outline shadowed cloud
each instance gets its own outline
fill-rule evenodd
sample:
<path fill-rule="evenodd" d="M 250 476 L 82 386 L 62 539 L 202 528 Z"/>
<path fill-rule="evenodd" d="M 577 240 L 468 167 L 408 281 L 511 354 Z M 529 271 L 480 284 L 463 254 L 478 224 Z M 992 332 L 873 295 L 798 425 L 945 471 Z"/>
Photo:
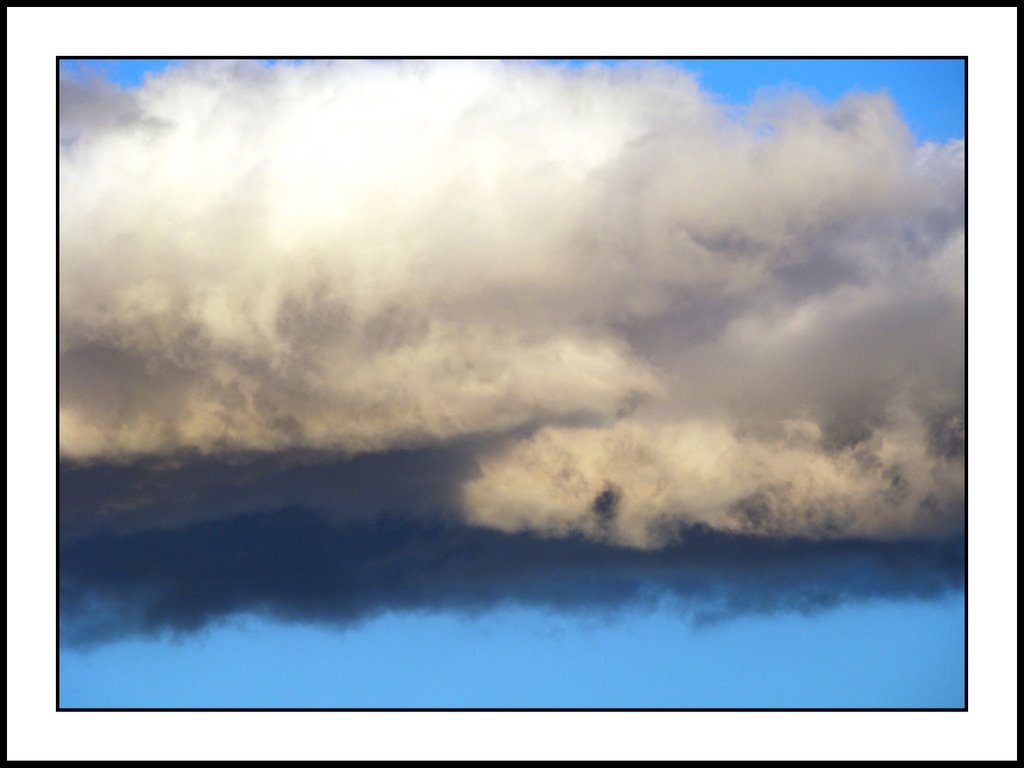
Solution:
<path fill-rule="evenodd" d="M 323 621 L 344 625 L 390 610 L 449 610 L 474 612 L 515 602 L 568 610 L 606 610 L 669 598 L 696 620 L 722 618 L 736 613 L 787 610 L 813 611 L 847 600 L 932 597 L 962 587 L 963 545 L 962 538 L 884 542 L 859 540 L 817 541 L 720 534 L 704 527 L 674 528 L 675 544 L 653 551 L 617 547 L 576 536 L 549 539 L 526 533 L 507 534 L 464 525 L 452 519 L 394 514 L 334 526 L 315 513 L 289 509 L 164 530 L 97 536 L 64 545 L 61 555 L 62 642 L 82 645 L 128 634 L 194 630 L 236 612 L 263 612 L 282 620 Z"/>

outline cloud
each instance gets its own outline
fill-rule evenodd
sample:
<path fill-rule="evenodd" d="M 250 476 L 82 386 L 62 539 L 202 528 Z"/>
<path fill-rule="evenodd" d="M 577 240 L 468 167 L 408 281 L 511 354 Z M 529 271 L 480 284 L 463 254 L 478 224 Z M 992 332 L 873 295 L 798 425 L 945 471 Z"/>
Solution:
<path fill-rule="evenodd" d="M 209 520 L 295 508 L 313 512 L 335 524 L 364 523 L 380 513 L 425 516 L 453 513 L 457 508 L 461 485 L 480 473 L 474 455 L 486 447 L 483 441 L 467 441 L 441 447 L 344 458 L 329 452 L 298 451 L 200 456 L 150 457 L 127 463 L 98 463 L 62 462 L 58 473 L 61 541 L 69 544 L 95 536 L 137 532 L 152 528 L 179 529 Z"/>
<path fill-rule="evenodd" d="M 964 178 L 962 141 L 917 146 L 885 93 L 854 93 L 828 105 L 794 93 L 765 98 L 738 115 L 723 108 L 684 71 L 654 63 L 573 69 L 531 62 L 344 62 L 263 65 L 256 62 L 198 62 L 174 66 L 128 91 L 95 81 L 61 80 L 60 219 L 60 453 L 68 473 L 128 473 L 148 491 L 120 488 L 121 505 L 84 504 L 84 519 L 142 529 L 268 509 L 279 495 L 260 479 L 240 480 L 256 466 L 315 465 L 413 455 L 451 458 L 422 498 L 382 487 L 324 502 L 309 485 L 292 500 L 314 509 L 444 508 L 473 525 L 650 549 L 670 545 L 672 525 L 705 526 L 728 536 L 892 539 L 956 536 L 962 528 L 964 487 Z M 160 468 L 196 458 L 229 467 L 226 477 L 249 488 L 253 503 L 188 504 L 176 489 L 152 490 Z"/>
<path fill-rule="evenodd" d="M 438 517 L 385 516 L 336 526 L 309 512 L 285 510 L 208 522 L 176 529 L 100 535 L 62 546 L 60 558 L 61 642 L 68 645 L 86 645 L 128 635 L 190 632 L 237 612 L 257 612 L 287 621 L 328 621 L 343 626 L 392 610 L 475 612 L 510 603 L 543 606 L 576 613 L 664 601 L 696 621 L 722 619 L 740 612 L 817 611 L 844 600 L 929 598 L 963 587 L 963 541 L 959 538 L 909 541 L 814 541 L 719 533 L 705 527 L 676 528 L 672 544 L 656 551 L 625 548 L 576 536 L 556 538 L 497 532 Z"/>
<path fill-rule="evenodd" d="M 596 534 L 611 531 L 616 539 L 638 546 L 657 546 L 661 540 L 661 524 L 667 517 L 724 531 L 817 537 L 858 536 L 893 538 L 922 534 L 948 535 L 963 529 L 963 475 L 957 471 L 961 456 L 950 457 L 944 439 L 956 443 L 956 421 L 939 423 L 940 437 L 926 432 L 926 425 L 908 413 L 902 422 L 895 417 L 876 428 L 854 433 L 843 446 L 829 447 L 819 426 L 811 420 L 784 421 L 778 434 L 746 434 L 726 423 L 697 421 L 659 426 L 624 419 L 611 428 L 577 427 L 546 427 L 481 459 L 481 473 L 463 483 L 463 503 L 472 521 L 502 530 L 581 531 Z M 751 499 L 756 499 L 757 515 L 750 514 Z"/>

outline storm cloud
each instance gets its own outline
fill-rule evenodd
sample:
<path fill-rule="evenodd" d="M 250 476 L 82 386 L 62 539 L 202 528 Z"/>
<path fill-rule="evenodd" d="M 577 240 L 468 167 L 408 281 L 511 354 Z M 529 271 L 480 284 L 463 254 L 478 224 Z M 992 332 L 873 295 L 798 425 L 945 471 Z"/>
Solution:
<path fill-rule="evenodd" d="M 963 587 L 962 540 L 819 542 L 717 533 L 705 527 L 674 529 L 671 544 L 653 552 L 604 544 L 576 535 L 558 538 L 496 532 L 437 517 L 383 515 L 369 521 L 335 527 L 311 512 L 285 510 L 233 518 L 174 530 L 97 536 L 61 549 L 62 642 L 78 646 L 130 634 L 194 631 L 224 617 L 252 611 L 287 621 L 328 621 L 345 626 L 392 610 L 477 612 L 506 604 L 532 605 L 579 613 L 668 601 L 680 613 L 698 621 L 719 620 L 739 612 L 817 611 L 845 600 L 931 598 Z"/>
<path fill-rule="evenodd" d="M 612 604 L 649 584 L 658 594 L 719 596 L 723 606 L 794 605 L 843 597 L 932 593 L 959 585 L 964 511 L 964 143 L 917 144 L 886 93 L 851 93 L 829 105 L 797 91 L 763 96 L 741 109 L 720 102 L 683 69 L 653 62 L 573 68 L 527 61 L 331 61 L 288 63 L 207 61 L 175 64 L 132 89 L 67 74 L 60 83 L 59 437 L 63 604 L 73 613 L 97 599 L 129 626 L 197 626 L 220 613 L 266 607 L 283 616 L 352 618 L 395 607 L 468 606 L 504 600 Z M 772 579 L 756 584 L 756 563 L 766 563 Z M 200 574 L 191 588 L 173 562 Z"/>

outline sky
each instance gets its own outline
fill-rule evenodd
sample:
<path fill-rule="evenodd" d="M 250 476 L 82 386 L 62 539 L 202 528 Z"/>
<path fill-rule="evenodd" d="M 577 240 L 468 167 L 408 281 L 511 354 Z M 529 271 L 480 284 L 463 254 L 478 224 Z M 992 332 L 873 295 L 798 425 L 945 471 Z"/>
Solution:
<path fill-rule="evenodd" d="M 964 704 L 962 563 L 964 499 L 963 70 L 960 61 L 694 61 L 682 62 L 360 63 L 63 63 L 61 80 L 60 473 L 61 598 L 60 705 L 66 707 L 960 707 Z"/>

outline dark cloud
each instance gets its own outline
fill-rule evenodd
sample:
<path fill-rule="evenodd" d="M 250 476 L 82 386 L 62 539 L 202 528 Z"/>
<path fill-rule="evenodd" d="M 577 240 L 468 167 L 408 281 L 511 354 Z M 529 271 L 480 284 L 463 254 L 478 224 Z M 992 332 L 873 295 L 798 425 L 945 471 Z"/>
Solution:
<path fill-rule="evenodd" d="M 609 484 L 595 499 L 592 508 L 595 514 L 603 524 L 607 524 L 614 519 L 621 496 L 621 491 L 614 486 Z"/>
<path fill-rule="evenodd" d="M 738 613 L 783 610 L 812 611 L 851 599 L 932 597 L 963 586 L 963 539 L 891 541 L 846 540 L 824 541 L 721 533 L 702 526 L 674 527 L 674 543 L 657 551 L 624 548 L 576 536 L 550 538 L 471 527 L 442 516 L 387 515 L 336 525 L 307 510 L 287 509 L 169 529 L 100 535 L 64 544 L 60 556 L 61 633 L 63 643 L 84 644 L 134 633 L 189 632 L 236 612 L 256 611 L 282 619 L 346 624 L 390 610 L 449 610 L 474 612 L 514 602 L 577 611 L 614 608 L 667 598 L 696 620 L 720 618 Z"/>
<path fill-rule="evenodd" d="M 60 534 L 67 542 L 103 532 L 129 532 L 151 527 L 174 528 L 201 521 L 254 512 L 265 512 L 296 506 L 314 510 L 339 521 L 402 510 L 425 514 L 453 509 L 461 483 L 478 472 L 472 452 L 484 449 L 489 441 L 484 439 L 458 441 L 447 447 L 345 457 L 323 452 L 294 450 L 268 454 L 238 452 L 210 457 L 192 453 L 113 464 L 62 462 L 59 469 Z"/>

